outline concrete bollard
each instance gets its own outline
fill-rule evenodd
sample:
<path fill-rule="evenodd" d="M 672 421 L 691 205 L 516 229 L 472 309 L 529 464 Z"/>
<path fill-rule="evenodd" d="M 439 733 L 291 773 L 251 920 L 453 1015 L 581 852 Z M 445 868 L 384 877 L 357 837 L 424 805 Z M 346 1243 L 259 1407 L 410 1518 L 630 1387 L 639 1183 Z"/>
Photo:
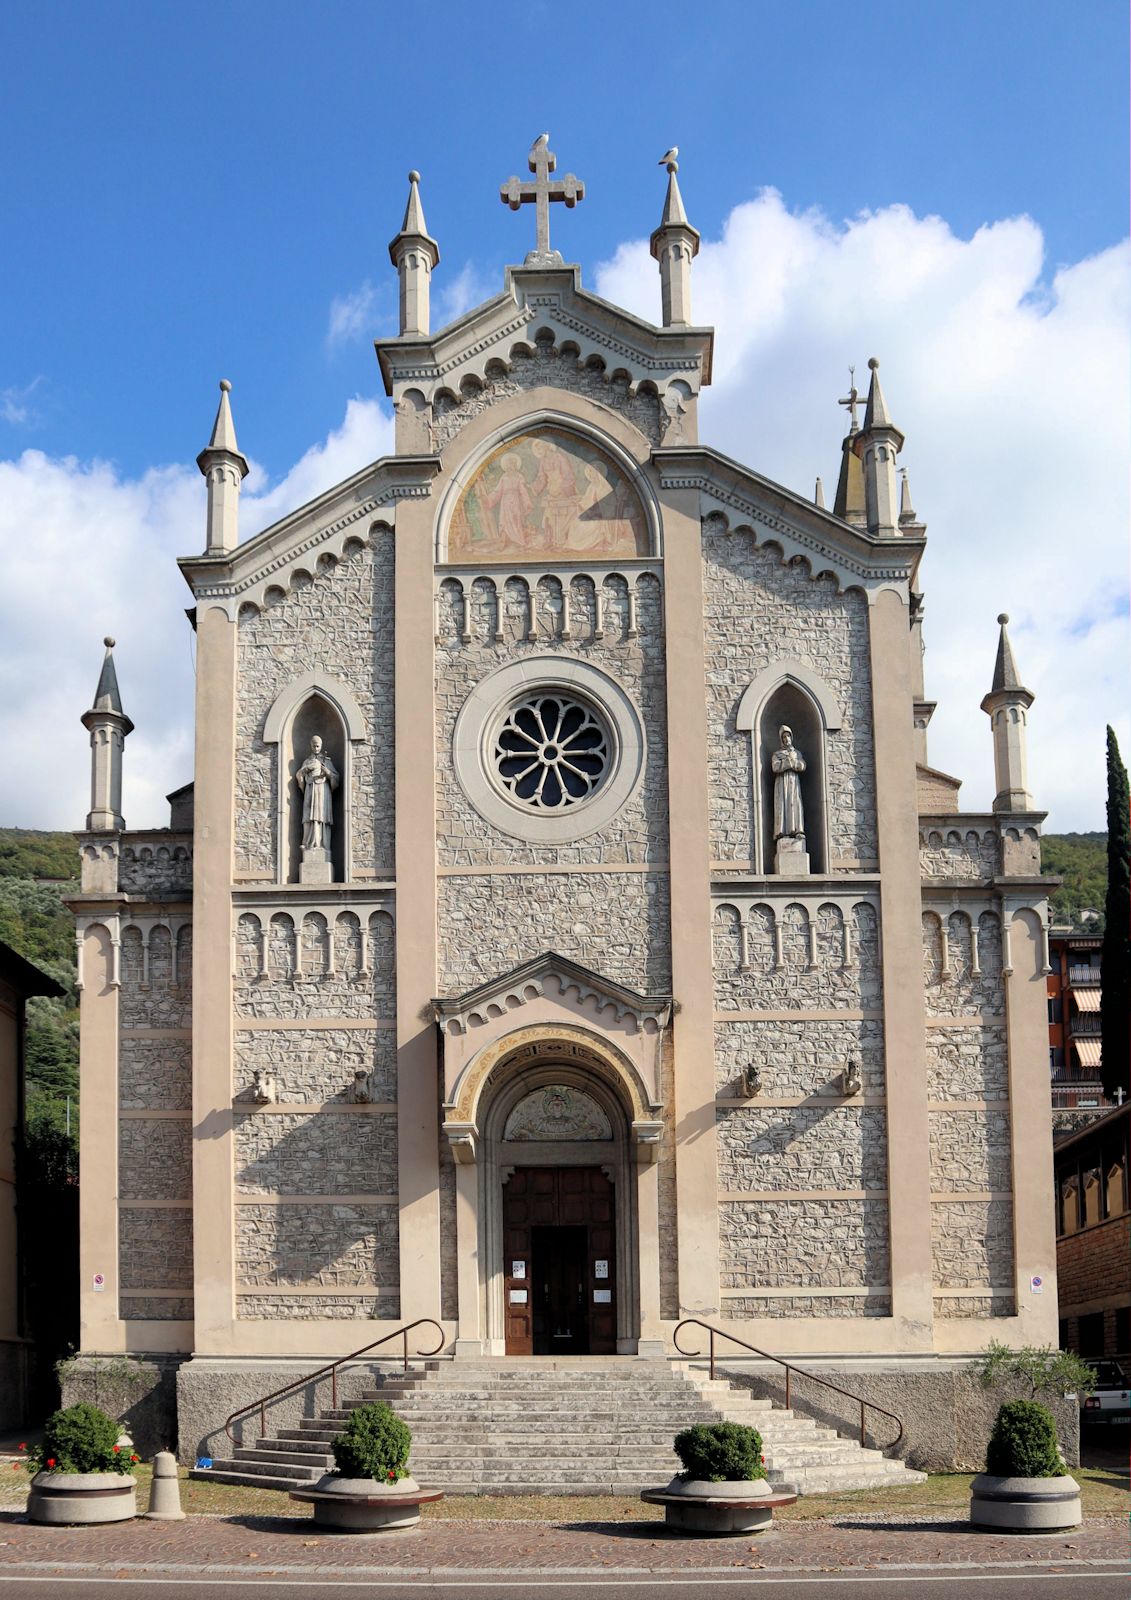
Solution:
<path fill-rule="evenodd" d="M 186 1515 L 180 1505 L 178 1472 L 175 1456 L 170 1452 L 160 1452 L 153 1457 L 151 1493 L 148 1511 L 144 1514 L 146 1518 L 156 1520 L 170 1520 L 183 1519 Z"/>

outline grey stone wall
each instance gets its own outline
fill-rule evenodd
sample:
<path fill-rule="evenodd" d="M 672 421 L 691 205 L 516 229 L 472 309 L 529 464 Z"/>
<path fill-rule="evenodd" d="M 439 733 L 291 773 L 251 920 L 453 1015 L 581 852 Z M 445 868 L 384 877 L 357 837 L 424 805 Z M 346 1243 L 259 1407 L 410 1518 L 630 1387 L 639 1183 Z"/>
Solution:
<path fill-rule="evenodd" d="M 885 1088 L 883 1025 L 879 1020 L 819 1021 L 802 1019 L 766 1021 L 715 1021 L 716 1092 L 725 1097 L 740 1092 L 737 1082 L 747 1064 L 755 1064 L 762 1073 L 761 1094 L 770 1098 L 828 1092 L 849 1060 L 859 1062 L 865 1095 L 882 1094 Z"/>
<path fill-rule="evenodd" d="M 609 977 L 644 992 L 668 993 L 671 982 L 668 879 L 666 874 L 508 874 L 504 870 L 493 876 L 449 877 L 439 881 L 440 977 L 442 992 L 460 992 L 550 948 Z"/>
<path fill-rule="evenodd" d="M 126 1036 L 119 1043 L 119 1103 L 122 1109 L 141 1110 L 192 1110 L 192 1052 L 190 1038 L 146 1039 Z"/>
<path fill-rule="evenodd" d="M 890 1296 L 876 1293 L 846 1293 L 818 1297 L 787 1294 L 770 1298 L 739 1296 L 723 1298 L 722 1314 L 729 1319 L 754 1318 L 827 1318 L 890 1317 L 892 1310 Z"/>
<path fill-rule="evenodd" d="M 359 1071 L 367 1073 L 372 1101 L 393 1102 L 396 1098 L 396 1035 L 392 1029 L 328 1029 L 242 1030 L 235 1034 L 234 1086 L 237 1099 L 248 1095 L 257 1069 L 275 1076 L 278 1102 L 291 1104 L 352 1103 L 355 1074 Z"/>
<path fill-rule="evenodd" d="M 125 832 L 122 836 L 119 858 L 119 888 L 121 892 L 145 896 L 156 901 L 182 900 L 192 892 L 192 835 L 168 833 L 161 836 Z"/>
<path fill-rule="evenodd" d="M 240 1290 L 279 1286 L 324 1286 L 329 1292 L 359 1286 L 372 1291 L 375 1285 L 396 1289 L 399 1282 L 399 1245 L 397 1206 L 339 1202 L 332 1204 L 241 1204 L 238 1209 L 237 1246 L 237 1285 Z"/>
<path fill-rule="evenodd" d="M 884 1191 L 887 1186 L 887 1144 L 884 1108 L 834 1105 L 827 1107 L 719 1107 L 716 1112 L 719 1188 L 725 1192 L 788 1190 L 873 1189 Z"/>
<path fill-rule="evenodd" d="M 928 1016 L 968 1016 L 979 1012 L 996 1016 L 1004 1014 L 1004 990 L 1002 977 L 1001 919 L 993 912 L 982 912 L 977 919 L 976 930 L 980 975 L 973 972 L 972 949 L 975 927 L 971 917 L 960 911 L 949 914 L 946 919 L 949 973 L 943 969 L 942 918 L 929 910 L 923 916 L 925 1005 Z"/>
<path fill-rule="evenodd" d="M 607 579 L 603 586 L 603 639 L 595 639 L 595 602 L 592 581 L 578 577 L 571 582 L 571 640 L 560 639 L 562 599 L 557 579 L 539 583 L 540 637 L 534 643 L 526 641 L 527 589 L 524 580 L 505 582 L 502 625 L 505 641 L 495 644 L 496 602 L 493 583 L 476 583 L 473 592 L 471 642 L 461 643 L 462 602 L 457 584 L 446 582 L 439 598 L 436 667 L 438 861 L 443 866 L 528 865 L 608 862 L 667 862 L 666 692 L 662 595 L 656 578 L 644 573 L 636 581 L 638 638 L 628 637 L 627 583 L 620 576 Z M 647 761 L 638 791 L 606 826 L 573 843 L 555 846 L 530 844 L 504 833 L 483 819 L 469 801 L 455 775 L 451 754 L 456 718 L 473 688 L 499 666 L 532 656 L 585 660 L 607 672 L 631 697 L 639 711 L 647 745 Z"/>
<path fill-rule="evenodd" d="M 177 932 L 177 982 L 173 984 L 170 937 L 167 929 L 155 928 L 150 932 L 149 988 L 142 987 L 144 969 L 142 934 L 138 927 L 126 925 L 121 934 L 120 961 L 119 1024 L 122 1029 L 191 1029 L 192 995 L 192 928 L 186 925 Z"/>
<path fill-rule="evenodd" d="M 988 1200 L 937 1202 L 932 1205 L 932 1241 L 935 1285 L 939 1288 L 983 1290 L 994 1289 L 1011 1297 L 1013 1290 L 1012 1198 L 1007 1194 L 999 1194 Z M 935 1302 L 936 1315 L 949 1317 L 986 1314 L 969 1308 L 976 1303 L 967 1297 L 939 1297 Z"/>
<path fill-rule="evenodd" d="M 956 829 L 928 829 L 920 833 L 920 870 L 924 879 L 956 879 L 989 882 L 1001 869 L 999 838 L 995 830 L 967 829 L 963 831 Z"/>
<path fill-rule="evenodd" d="M 241 1294 L 236 1296 L 237 1318 L 244 1321 L 356 1320 L 360 1322 L 396 1319 L 400 1316 L 399 1292 L 391 1291 L 383 1294 L 276 1296 Z"/>
<path fill-rule="evenodd" d="M 927 1074 L 927 1097 L 933 1101 L 978 1099 L 1003 1100 L 1008 1099 L 1008 1064 L 1005 1026 L 985 1025 L 953 1028 L 934 1028 L 926 1030 Z"/>
<path fill-rule="evenodd" d="M 558 387 L 583 396 L 617 413 L 635 426 L 653 446 L 660 443 L 662 430 L 659 397 L 649 394 L 629 396 L 627 382 L 609 379 L 602 368 L 579 366 L 576 354 L 555 349 L 547 340 L 528 350 L 522 346 L 511 353 L 509 373 L 499 364 L 481 387 L 471 384 L 460 398 L 439 397 L 433 409 L 431 436 L 433 451 L 440 454 L 471 420 L 502 400 L 541 386 Z"/>
<path fill-rule="evenodd" d="M 810 915 L 804 906 L 795 903 L 752 905 L 746 917 L 749 966 L 742 967 L 741 918 L 736 908 L 724 902 L 717 904 L 714 919 L 714 959 L 717 1010 L 795 1009 L 800 1010 L 849 1009 L 880 1010 L 882 993 L 877 912 L 871 904 L 862 902 L 851 908 L 851 961 L 845 966 L 844 918 L 836 904 L 821 905 L 817 912 L 817 963 L 810 966 Z M 776 966 L 775 925 L 780 917 L 782 932 L 782 965 Z"/>
<path fill-rule="evenodd" d="M 310 1195 L 397 1194 L 397 1123 L 395 1113 L 325 1111 L 311 1114 L 252 1112 L 239 1116 L 236 1123 L 236 1190 L 240 1195 Z"/>
<path fill-rule="evenodd" d="M 369 545 L 349 544 L 342 562 L 321 556 L 312 574 L 296 574 L 288 591 L 268 591 L 269 603 L 262 612 L 244 607 L 239 620 L 236 798 L 236 871 L 270 882 L 276 879 L 276 747 L 264 744 L 262 737 L 267 712 L 289 682 L 316 668 L 348 686 L 364 716 L 368 737 L 354 745 L 350 820 L 354 868 L 389 868 L 393 860 L 394 750 L 393 723 L 393 534 L 381 529 Z"/>
<path fill-rule="evenodd" d="M 817 1287 L 870 1288 L 891 1282 L 886 1201 L 773 1201 L 728 1202 L 720 1207 L 721 1284 L 722 1288 Z M 835 1315 L 816 1299 L 810 1303 L 809 1315 Z M 763 1315 L 777 1315 L 774 1300 L 757 1301 Z"/>
<path fill-rule="evenodd" d="M 663 1136 L 657 1159 L 660 1302 L 660 1315 L 667 1319 L 679 1318 L 681 1312 L 678 1289 L 679 1251 L 677 1219 L 676 1175 L 674 1050 L 671 1030 L 667 1029 L 663 1040 L 660 1067 L 660 1089 L 663 1106 Z"/>
<path fill-rule="evenodd" d="M 395 944 L 392 918 L 387 912 L 375 911 L 368 919 L 369 975 L 361 976 L 361 931 L 357 914 L 345 912 L 336 916 L 332 933 L 335 972 L 330 973 L 330 931 L 322 914 L 278 911 L 269 917 L 267 977 L 260 977 L 260 923 L 258 914 L 241 913 L 237 927 L 237 974 L 234 989 L 235 1012 L 240 1018 L 300 1018 L 306 1016 L 394 1019 L 395 1015 Z M 296 923 L 301 918 L 301 971 L 296 971 Z"/>
<path fill-rule="evenodd" d="M 831 577 L 812 578 L 805 564 L 782 565 L 774 546 L 755 547 L 748 531 L 725 532 L 720 518 L 708 518 L 703 525 L 703 537 L 712 849 L 717 860 L 752 860 L 754 851 L 751 739 L 735 728 L 735 715 L 743 692 L 762 670 L 787 657 L 799 660 L 824 680 L 841 705 L 843 727 L 829 736 L 827 781 L 831 856 L 870 860 L 877 855 L 867 608 L 864 596 L 855 590 L 840 594 Z"/>
<path fill-rule="evenodd" d="M 931 1179 L 933 1190 L 941 1192 L 971 1190 L 1009 1190 L 1011 1186 L 1009 1115 L 1001 1110 L 934 1110 L 929 1118 Z"/>
<path fill-rule="evenodd" d="M 124 1200 L 157 1199 L 190 1201 L 192 1194 L 192 1123 L 188 1117 L 170 1118 L 121 1118 L 119 1122 L 119 1195 Z"/>
<path fill-rule="evenodd" d="M 74 1357 L 60 1364 L 61 1402 L 64 1408 L 83 1401 L 93 1404 L 124 1425 L 143 1461 L 161 1450 L 176 1450 L 178 1445 L 176 1380 L 182 1357 L 165 1354 L 143 1353 L 137 1356 L 88 1354 Z"/>
<path fill-rule="evenodd" d="M 455 1319 L 458 1315 L 458 1266 L 456 1200 L 456 1176 L 454 1160 L 449 1140 L 439 1132 L 439 1112 L 437 1134 L 439 1154 L 440 1250 L 440 1315 L 445 1319 Z"/>
<path fill-rule="evenodd" d="M 191 1207 L 182 1208 L 140 1209 L 124 1208 L 119 1218 L 119 1281 L 122 1289 L 131 1290 L 155 1289 L 182 1289 L 191 1292 L 193 1284 L 193 1217 Z"/>

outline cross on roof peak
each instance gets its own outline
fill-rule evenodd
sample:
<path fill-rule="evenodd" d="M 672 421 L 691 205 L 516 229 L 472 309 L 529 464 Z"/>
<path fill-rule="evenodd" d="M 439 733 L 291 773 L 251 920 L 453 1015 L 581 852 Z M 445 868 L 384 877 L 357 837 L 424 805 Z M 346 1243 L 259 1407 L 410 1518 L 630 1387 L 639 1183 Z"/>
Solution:
<path fill-rule="evenodd" d="M 542 133 L 534 142 L 528 156 L 528 168 L 535 175 L 532 183 L 513 175 L 500 188 L 500 199 L 513 210 L 519 210 L 522 204 L 534 202 L 536 209 L 536 248 L 525 257 L 526 266 L 561 265 L 563 258 L 557 250 L 551 250 L 549 236 L 549 203 L 557 200 L 571 208 L 584 198 L 584 184 L 570 172 L 552 181 L 557 165 L 556 157 L 549 147 L 549 133 Z"/>

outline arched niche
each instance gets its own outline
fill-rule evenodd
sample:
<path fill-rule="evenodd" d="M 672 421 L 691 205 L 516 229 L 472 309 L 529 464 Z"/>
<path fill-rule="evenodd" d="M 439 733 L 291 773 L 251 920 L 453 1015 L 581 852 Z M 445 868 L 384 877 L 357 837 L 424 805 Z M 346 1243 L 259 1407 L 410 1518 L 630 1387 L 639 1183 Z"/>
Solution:
<path fill-rule="evenodd" d="M 306 870 L 307 881 L 348 882 L 352 876 L 351 809 L 353 745 L 366 737 L 365 722 L 352 694 L 344 684 L 314 670 L 291 682 L 271 707 L 264 724 L 264 743 L 276 745 L 277 853 L 277 879 L 281 882 L 303 881 L 304 791 L 297 774 L 309 755 L 316 736 L 338 775 L 337 787 L 329 790 L 332 817 L 327 878 L 318 861 L 309 861 Z"/>
<path fill-rule="evenodd" d="M 830 836 L 828 806 L 828 735 L 841 729 L 842 717 L 838 702 L 825 682 L 802 663 L 787 661 L 774 664 L 750 684 L 741 699 L 736 716 L 736 729 L 751 734 L 755 864 L 767 875 L 775 871 L 773 754 L 781 745 L 780 730 L 785 725 L 792 730 L 794 746 L 806 762 L 800 781 L 809 871 L 822 874 L 830 869 Z"/>

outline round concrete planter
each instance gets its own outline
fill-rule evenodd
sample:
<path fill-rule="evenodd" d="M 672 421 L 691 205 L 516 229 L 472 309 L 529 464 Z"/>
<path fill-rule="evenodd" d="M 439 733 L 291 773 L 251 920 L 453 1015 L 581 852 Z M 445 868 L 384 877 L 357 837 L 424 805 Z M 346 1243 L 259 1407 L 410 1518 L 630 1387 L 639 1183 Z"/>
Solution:
<path fill-rule="evenodd" d="M 663 1490 L 644 1490 L 640 1497 L 647 1503 L 664 1505 L 666 1526 L 681 1532 L 719 1536 L 740 1536 L 762 1532 L 770 1527 L 774 1507 L 796 1503 L 797 1494 L 771 1490 L 767 1480 L 738 1480 L 715 1482 L 700 1480 L 683 1480 L 677 1474 Z"/>
<path fill-rule="evenodd" d="M 973 1527 L 990 1531 L 1012 1531 L 1022 1533 L 1054 1533 L 1078 1527 L 1083 1520 L 1079 1484 L 1068 1474 L 1050 1478 L 1009 1477 L 981 1474 L 973 1479 L 971 1486 L 970 1521 Z"/>
<path fill-rule="evenodd" d="M 48 1471 L 38 1473 L 32 1480 L 27 1509 L 28 1518 L 33 1523 L 87 1525 L 117 1522 L 134 1518 L 137 1514 L 135 1477 L 115 1472 L 93 1473 L 65 1473 Z"/>
<path fill-rule="evenodd" d="M 442 1499 L 442 1491 L 424 1491 L 412 1477 L 405 1477 L 395 1483 L 385 1483 L 377 1480 L 344 1478 L 330 1472 L 309 1489 L 292 1491 L 290 1496 L 293 1500 L 313 1503 L 315 1525 L 336 1531 L 369 1533 L 413 1529 L 420 1523 L 420 1505 Z"/>

